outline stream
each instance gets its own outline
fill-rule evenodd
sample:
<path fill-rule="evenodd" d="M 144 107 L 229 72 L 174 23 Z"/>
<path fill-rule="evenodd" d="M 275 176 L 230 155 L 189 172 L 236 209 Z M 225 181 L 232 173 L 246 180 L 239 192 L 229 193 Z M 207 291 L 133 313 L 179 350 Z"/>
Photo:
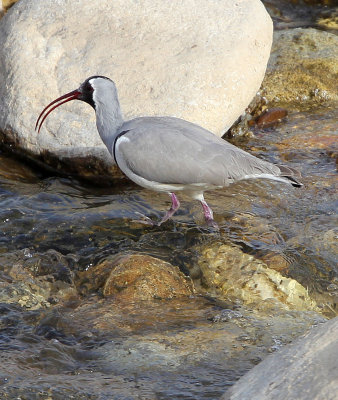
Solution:
<path fill-rule="evenodd" d="M 181 207 L 173 219 L 159 227 L 148 227 L 137 222 L 137 212 L 158 219 L 171 203 L 168 196 L 147 191 L 128 182 L 118 187 L 97 187 L 74 179 L 48 175 L 36 167 L 20 161 L 8 154 L 0 153 L 0 282 L 0 399 L 217 399 L 241 376 L 269 354 L 337 313 L 336 305 L 338 290 L 337 243 L 337 139 L 338 113 L 336 107 L 327 105 L 315 110 L 290 112 L 288 118 L 272 128 L 260 129 L 254 128 L 252 137 L 235 143 L 253 154 L 271 162 L 287 164 L 300 170 L 303 176 L 304 188 L 298 189 L 266 180 L 239 182 L 223 190 L 206 192 L 205 197 L 214 212 L 220 231 L 216 232 L 204 225 L 202 211 L 198 203 L 182 198 Z M 284 310 L 272 306 L 259 308 L 215 298 L 200 284 L 199 277 L 193 273 L 200 247 L 216 241 L 237 245 L 241 251 L 267 263 L 272 259 L 283 274 L 300 282 L 318 304 L 318 311 Z M 91 282 L 82 288 L 79 276 L 110 256 L 126 252 L 144 253 L 170 262 L 192 277 L 197 289 L 195 295 L 181 299 L 118 303 L 112 298 L 104 298 Z"/>

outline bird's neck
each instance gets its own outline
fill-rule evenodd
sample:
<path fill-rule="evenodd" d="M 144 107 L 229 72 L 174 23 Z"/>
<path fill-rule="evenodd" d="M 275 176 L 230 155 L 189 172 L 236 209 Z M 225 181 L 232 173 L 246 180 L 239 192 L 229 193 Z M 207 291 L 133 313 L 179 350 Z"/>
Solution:
<path fill-rule="evenodd" d="M 123 118 L 118 98 L 114 98 L 112 102 L 102 103 L 96 104 L 96 122 L 98 131 L 102 140 L 106 146 L 109 152 L 112 154 L 112 149 L 116 136 L 118 135 L 119 129 L 123 123 Z"/>

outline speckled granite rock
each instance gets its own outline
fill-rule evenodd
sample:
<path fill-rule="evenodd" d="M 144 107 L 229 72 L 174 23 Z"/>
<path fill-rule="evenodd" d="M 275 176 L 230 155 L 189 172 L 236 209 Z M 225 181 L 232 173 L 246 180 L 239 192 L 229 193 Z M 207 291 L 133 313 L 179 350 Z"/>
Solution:
<path fill-rule="evenodd" d="M 265 400 L 310 400 L 336 400 L 338 391 L 338 317 L 317 327 L 313 328 L 307 336 L 299 339 L 267 358 L 242 377 L 222 398 L 222 400 L 250 400 L 254 399 Z"/>

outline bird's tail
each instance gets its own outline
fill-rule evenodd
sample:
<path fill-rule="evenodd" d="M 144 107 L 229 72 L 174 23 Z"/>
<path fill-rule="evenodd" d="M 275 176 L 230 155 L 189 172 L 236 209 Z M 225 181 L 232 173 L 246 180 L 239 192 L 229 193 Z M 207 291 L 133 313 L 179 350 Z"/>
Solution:
<path fill-rule="evenodd" d="M 301 187 L 304 185 L 300 182 L 301 176 L 301 175 L 299 171 L 293 168 L 283 165 L 278 165 L 278 169 L 279 168 L 281 172 L 280 176 L 289 180 L 291 184 L 295 187 Z"/>

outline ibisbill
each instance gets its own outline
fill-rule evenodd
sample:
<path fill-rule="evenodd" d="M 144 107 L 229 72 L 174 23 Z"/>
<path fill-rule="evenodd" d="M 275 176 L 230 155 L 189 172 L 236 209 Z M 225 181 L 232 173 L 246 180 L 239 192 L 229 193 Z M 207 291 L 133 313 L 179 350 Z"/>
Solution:
<path fill-rule="evenodd" d="M 197 125 L 182 119 L 171 117 L 141 117 L 125 121 L 122 114 L 115 83 L 109 78 L 102 76 L 92 76 L 87 79 L 76 89 L 54 100 L 42 111 L 37 120 L 35 128 L 39 131 L 47 116 L 57 107 L 72 100 L 81 100 L 92 106 L 96 114 L 96 124 L 100 137 L 118 166 L 130 180 L 145 188 L 161 192 L 166 192 L 170 195 L 172 203 L 170 208 L 160 221 L 156 222 L 144 216 L 142 222 L 153 225 L 160 225 L 172 217 L 181 205 L 175 193 L 180 192 L 201 203 L 206 221 L 209 225 L 217 227 L 212 210 L 204 200 L 204 191 L 225 187 L 236 181 L 251 179 L 270 179 L 297 187 L 303 186 L 299 181 L 300 175 L 298 171 L 285 165 L 276 165 L 260 159 L 218 137 L 211 132 Z"/>

